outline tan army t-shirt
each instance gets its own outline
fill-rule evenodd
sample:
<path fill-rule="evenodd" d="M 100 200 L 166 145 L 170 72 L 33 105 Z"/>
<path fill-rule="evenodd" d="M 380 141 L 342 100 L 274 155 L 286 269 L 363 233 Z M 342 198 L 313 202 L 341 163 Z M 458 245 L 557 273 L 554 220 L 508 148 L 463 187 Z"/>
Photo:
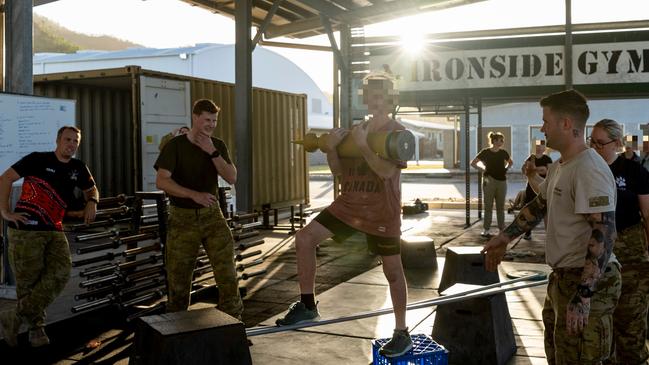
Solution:
<path fill-rule="evenodd" d="M 616 187 L 613 175 L 605 161 L 594 150 L 589 148 L 565 163 L 559 161 L 550 165 L 545 181 L 540 186 L 540 193 L 547 201 L 548 206 L 547 215 L 547 228 L 546 261 L 552 268 L 584 268 L 588 242 L 591 236 L 592 228 L 585 218 L 585 214 L 615 211 L 616 201 Z"/>

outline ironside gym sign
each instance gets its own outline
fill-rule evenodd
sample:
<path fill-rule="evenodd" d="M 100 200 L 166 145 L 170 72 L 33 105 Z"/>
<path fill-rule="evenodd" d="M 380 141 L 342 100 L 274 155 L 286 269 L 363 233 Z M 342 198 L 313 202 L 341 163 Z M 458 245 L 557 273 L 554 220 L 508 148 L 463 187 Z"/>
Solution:
<path fill-rule="evenodd" d="M 539 86 L 564 85 L 564 47 L 560 45 L 555 46 L 541 46 L 464 50 L 431 50 L 422 51 L 418 56 L 406 56 L 404 52 L 383 54 L 370 56 L 370 67 L 374 70 L 388 69 L 398 78 L 397 87 L 401 91 L 468 89 L 504 87 Z M 649 83 L 649 41 L 624 42 L 577 44 L 573 45 L 573 83 L 577 85 L 637 83 Z"/>

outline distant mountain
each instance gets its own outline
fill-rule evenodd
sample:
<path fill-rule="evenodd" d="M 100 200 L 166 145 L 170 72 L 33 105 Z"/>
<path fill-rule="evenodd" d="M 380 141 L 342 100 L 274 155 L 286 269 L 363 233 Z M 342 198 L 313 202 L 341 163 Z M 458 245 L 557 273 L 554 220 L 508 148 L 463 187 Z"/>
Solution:
<path fill-rule="evenodd" d="M 102 50 L 111 51 L 144 46 L 109 36 L 91 36 L 72 31 L 45 17 L 34 14 L 34 53 L 44 52 L 67 53 L 73 53 L 79 50 Z"/>

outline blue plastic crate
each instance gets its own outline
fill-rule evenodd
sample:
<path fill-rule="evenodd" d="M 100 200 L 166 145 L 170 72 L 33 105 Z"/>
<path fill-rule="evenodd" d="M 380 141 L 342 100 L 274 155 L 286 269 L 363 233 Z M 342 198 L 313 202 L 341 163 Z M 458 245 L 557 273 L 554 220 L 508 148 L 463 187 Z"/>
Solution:
<path fill-rule="evenodd" d="M 430 336 L 423 334 L 410 335 L 413 342 L 413 348 L 405 354 L 399 357 L 391 358 L 387 358 L 379 354 L 379 350 L 384 344 L 390 340 L 389 338 L 383 339 L 379 339 L 372 341 L 373 351 L 373 365 L 448 365 L 448 351 L 442 346 L 433 341 Z"/>

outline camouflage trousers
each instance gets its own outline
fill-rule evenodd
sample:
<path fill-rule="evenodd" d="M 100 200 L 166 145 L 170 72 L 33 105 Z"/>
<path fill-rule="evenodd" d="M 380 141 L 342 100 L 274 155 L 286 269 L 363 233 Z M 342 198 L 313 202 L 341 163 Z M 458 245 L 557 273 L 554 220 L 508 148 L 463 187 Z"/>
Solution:
<path fill-rule="evenodd" d="M 168 295 L 167 311 L 172 312 L 185 310 L 189 307 L 191 283 L 200 246 L 203 246 L 209 259 L 219 291 L 219 309 L 232 316 L 240 319 L 243 311 L 243 305 L 239 292 L 234 263 L 234 241 L 230 230 L 218 205 L 211 208 L 195 209 L 188 209 L 171 206 L 170 209 L 167 240 L 165 251 L 165 264 L 167 273 Z"/>
<path fill-rule="evenodd" d="M 649 352 L 646 345 L 647 331 L 647 313 L 649 305 L 648 297 L 649 293 L 649 260 L 647 254 L 647 242 L 643 224 L 642 223 L 621 231 L 615 244 L 614 251 L 622 263 L 622 293 L 614 314 L 614 342 L 610 360 L 606 364 L 635 365 L 646 364 L 649 357 Z"/>
<path fill-rule="evenodd" d="M 591 300 L 591 306 L 588 324 L 580 336 L 568 336 L 566 322 L 567 305 L 575 293 L 577 286 L 581 281 L 582 269 L 554 269 L 550 276 L 542 316 L 545 328 L 544 333 L 544 341 L 547 360 L 549 365 L 600 364 L 609 357 L 613 334 L 613 313 L 621 292 L 621 278 L 618 265 L 614 263 L 609 263 L 604 273 L 598 282 L 596 291 Z"/>
<path fill-rule="evenodd" d="M 63 290 L 70 276 L 71 260 L 68 243 L 64 233 L 55 231 L 27 231 L 8 228 L 9 245 L 8 252 L 8 259 L 16 280 L 17 303 L 16 314 L 29 325 L 30 329 L 44 326 L 45 310 Z"/>

